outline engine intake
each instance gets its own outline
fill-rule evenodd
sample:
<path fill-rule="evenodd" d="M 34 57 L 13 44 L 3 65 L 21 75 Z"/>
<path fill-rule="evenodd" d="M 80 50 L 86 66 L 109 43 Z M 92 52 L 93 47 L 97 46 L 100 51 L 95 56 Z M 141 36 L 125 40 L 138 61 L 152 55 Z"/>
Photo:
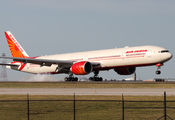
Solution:
<path fill-rule="evenodd" d="M 88 74 L 92 71 L 92 67 L 91 63 L 86 61 L 81 61 L 83 62 L 78 62 L 73 64 L 70 70 L 71 70 L 73 74 L 78 75 L 84 75 Z"/>
<path fill-rule="evenodd" d="M 120 75 L 130 75 L 134 73 L 136 71 L 136 67 L 130 67 L 128 68 L 115 68 L 114 71 L 118 73 Z"/>

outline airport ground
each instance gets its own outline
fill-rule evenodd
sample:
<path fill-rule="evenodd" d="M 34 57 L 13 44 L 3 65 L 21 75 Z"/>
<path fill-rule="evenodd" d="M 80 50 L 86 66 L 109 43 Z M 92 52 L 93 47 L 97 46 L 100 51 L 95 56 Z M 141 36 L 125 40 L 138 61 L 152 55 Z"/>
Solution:
<path fill-rule="evenodd" d="M 130 82 L 124 81 L 113 81 L 95 82 L 91 81 L 75 82 L 59 82 L 53 81 L 35 82 L 21 82 L 7 81 L 5 82 L 1 81 L 0 84 L 0 88 L 175 88 L 175 83 L 174 81 L 156 82 L 152 81 L 148 82 L 142 81 L 134 82 L 136 81 L 128 81 Z"/>
<path fill-rule="evenodd" d="M 175 95 L 175 82 L 143 82 L 141 81 L 137 82 L 131 81 L 133 82 L 115 82 L 117 81 L 109 82 L 60 82 L 15 82 L 11 82 L 7 81 L 9 82 L 1 82 L 0 85 L 0 95 L 6 95 L 4 94 L 11 95 L 24 95 L 28 94 L 33 95 L 74 95 L 72 94 L 81 95 L 123 95 L 121 94 L 128 95 L 152 95 L 150 96 L 158 95 L 162 95 L 166 91 L 168 96 L 169 95 Z"/>
<path fill-rule="evenodd" d="M 75 113 L 76 120 L 86 120 L 90 119 L 97 120 L 121 120 L 122 118 L 122 102 L 117 102 L 117 100 L 122 100 L 122 96 L 113 96 L 115 95 L 109 96 L 111 95 L 105 96 L 93 96 L 95 95 L 81 96 L 79 95 L 74 97 L 77 101 L 75 101 L 76 109 Z M 73 119 L 74 115 L 74 100 L 73 102 L 74 96 L 72 95 L 36 95 L 31 95 L 29 96 L 30 102 L 30 119 L 45 120 L 53 120 L 57 119 L 64 120 L 68 120 Z M 135 107 L 131 109 L 125 109 L 125 120 L 133 120 L 153 119 L 157 119 L 163 116 L 164 114 L 163 106 L 164 106 L 163 102 L 159 101 L 163 101 L 163 96 L 124 96 L 124 100 L 127 101 L 127 100 L 132 101 L 143 101 L 141 102 L 125 102 L 125 107 Z M 16 120 L 23 119 L 27 119 L 27 96 L 25 95 L 0 95 L 0 101 L 5 100 L 2 102 L 0 102 L 1 109 L 0 111 L 0 115 L 2 120 L 7 120 L 11 119 Z M 173 119 L 175 118 L 174 109 L 167 109 L 167 115 L 171 117 Z M 169 107 L 175 106 L 175 102 L 170 102 L 166 104 L 168 108 Z M 175 96 L 167 96 L 167 101 L 170 100 L 174 100 Z M 140 109 L 136 107 L 146 107 L 146 109 Z M 55 100 L 65 100 L 63 101 L 53 101 Z M 142 102 L 144 101 L 152 101 L 150 102 Z M 158 107 L 163 107 L 160 109 L 156 108 Z M 148 107 L 152 107 L 149 110 Z M 12 101 L 15 100 L 17 101 Z"/>
<path fill-rule="evenodd" d="M 86 100 L 84 101 L 76 101 L 76 119 L 80 120 L 83 118 L 100 120 L 103 119 L 114 119 L 116 120 L 121 119 L 122 110 L 121 109 L 122 103 L 117 103 L 109 101 L 111 100 L 122 100 L 122 95 L 110 95 L 110 93 L 106 93 L 109 95 L 98 95 L 99 90 L 103 90 L 106 91 L 107 89 L 112 90 L 116 90 L 114 91 L 120 90 L 124 92 L 125 89 L 129 89 L 129 91 L 134 90 L 133 92 L 138 92 L 142 89 L 147 91 L 151 93 L 150 89 L 154 92 L 156 91 L 161 93 L 162 95 L 141 95 L 143 96 L 137 95 L 124 95 L 124 100 L 137 101 L 163 101 L 164 97 L 163 98 L 163 91 L 170 90 L 167 94 L 171 92 L 175 94 L 175 82 L 118 82 L 114 81 L 108 82 L 46 82 L 0 82 L 0 92 L 6 92 L 3 90 L 8 89 L 14 92 L 16 88 L 20 91 L 25 91 L 24 89 L 32 90 L 36 91 L 36 89 L 40 89 L 42 93 L 46 92 L 50 89 L 54 90 L 53 91 L 61 89 L 63 90 L 70 89 L 88 90 L 88 89 L 93 91 L 93 95 L 76 95 L 75 98 L 77 100 Z M 68 100 L 74 100 L 73 91 L 70 95 L 58 95 L 54 94 L 50 95 L 42 95 L 44 94 L 37 95 L 33 95 L 29 94 L 30 104 L 30 119 L 39 119 L 46 120 L 48 119 L 53 120 L 57 118 L 62 119 L 73 119 L 73 101 L 65 101 Z M 5 120 L 19 118 L 24 119 L 28 118 L 26 113 L 27 109 L 26 101 L 27 99 L 27 93 L 23 94 L 15 94 L 11 95 L 7 94 L 1 94 L 0 97 L 0 104 L 1 110 L 0 114 L 1 118 Z M 163 114 L 163 109 L 130 109 L 126 110 L 125 119 L 130 120 L 130 119 L 141 120 L 142 118 L 147 119 L 151 118 L 156 119 L 160 118 Z M 125 104 L 125 106 L 136 106 L 149 107 L 147 106 L 156 107 L 163 107 L 163 102 L 155 102 L 157 103 L 150 102 L 146 103 L 140 102 L 141 103 L 136 102 L 136 103 L 132 102 L 132 105 L 129 105 L 129 103 Z M 171 101 L 175 101 L 175 95 L 168 95 L 166 99 Z M 171 109 L 167 114 L 174 119 L 175 117 L 174 112 L 175 111 Z M 167 103 L 167 106 L 175 106 L 175 103 Z M 54 101 L 52 100 L 66 100 L 64 101 Z M 10 100 L 21 100 L 14 102 Z M 108 101 L 97 101 L 99 100 L 110 100 Z M 38 101 L 31 101 L 33 100 L 40 100 Z M 52 101 L 46 101 L 50 99 Z M 92 100 L 98 100 L 96 101 L 90 101 Z"/>

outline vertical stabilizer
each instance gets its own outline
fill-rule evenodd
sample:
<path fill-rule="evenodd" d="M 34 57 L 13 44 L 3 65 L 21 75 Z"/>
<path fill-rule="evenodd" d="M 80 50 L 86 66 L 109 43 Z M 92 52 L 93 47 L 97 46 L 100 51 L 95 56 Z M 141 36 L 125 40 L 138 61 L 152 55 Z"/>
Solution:
<path fill-rule="evenodd" d="M 27 53 L 26 53 L 22 47 L 17 41 L 13 35 L 12 35 L 10 31 L 6 31 L 5 34 L 9 47 L 12 55 L 12 57 L 16 57 L 25 58 L 29 57 Z"/>

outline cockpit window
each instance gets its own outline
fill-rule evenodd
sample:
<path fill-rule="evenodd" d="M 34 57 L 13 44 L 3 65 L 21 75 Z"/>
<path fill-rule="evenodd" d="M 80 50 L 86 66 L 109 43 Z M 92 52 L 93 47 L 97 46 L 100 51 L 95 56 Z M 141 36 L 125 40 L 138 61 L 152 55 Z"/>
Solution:
<path fill-rule="evenodd" d="M 161 53 L 170 52 L 167 50 L 162 50 Z"/>

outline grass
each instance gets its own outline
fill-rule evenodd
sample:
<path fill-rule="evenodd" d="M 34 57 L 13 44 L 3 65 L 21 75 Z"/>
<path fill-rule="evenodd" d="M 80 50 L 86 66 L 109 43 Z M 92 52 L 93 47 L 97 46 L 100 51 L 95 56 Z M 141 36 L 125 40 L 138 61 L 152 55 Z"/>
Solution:
<path fill-rule="evenodd" d="M 151 82 L 145 83 L 147 82 L 131 83 L 127 83 L 111 82 L 112 83 L 106 82 L 1 82 L 0 84 L 0 88 L 175 88 L 175 83 L 173 82 L 164 83 L 160 82 L 160 83 Z"/>
<path fill-rule="evenodd" d="M 76 107 L 75 116 L 76 120 L 122 120 L 122 102 L 116 100 L 120 100 L 123 98 L 120 96 L 95 96 L 75 96 L 76 101 L 75 102 L 75 109 Z M 55 119 L 63 120 L 68 120 L 73 119 L 74 115 L 74 96 L 66 95 L 67 96 L 61 95 L 57 95 L 59 96 L 53 95 L 31 95 L 29 96 L 30 120 L 57 120 Z M 124 102 L 125 109 L 124 111 L 126 120 L 136 120 L 157 119 L 164 115 L 164 109 L 163 111 L 164 102 L 163 104 L 164 96 L 124 96 L 125 104 Z M 27 120 L 27 100 L 26 102 L 27 96 L 25 95 L 0 95 L 0 116 L 1 120 L 7 120 L 11 119 L 16 120 Z M 174 119 L 175 119 L 174 109 L 167 108 L 167 115 Z M 175 107 L 175 102 L 167 102 L 167 107 Z M 167 96 L 167 101 L 175 100 L 175 96 Z M 154 107 L 156 108 L 137 108 L 139 107 Z M 23 101 L 7 101 L 9 100 L 25 100 Z M 52 101 L 54 100 L 65 100 L 63 101 Z M 146 101 L 144 102 L 134 102 L 136 101 Z M 51 101 L 42 101 L 44 100 L 53 100 Z M 97 99 L 99 101 L 93 101 Z M 147 101 L 153 101 L 151 102 L 145 102 Z M 130 108 L 134 106 L 136 108 Z M 161 109 L 156 107 L 162 107 Z"/>
<path fill-rule="evenodd" d="M 122 96 L 111 96 L 113 95 L 105 96 L 93 96 L 95 95 L 85 96 L 86 95 L 80 96 L 79 95 L 75 96 L 75 100 L 76 98 L 75 105 L 75 115 L 76 120 L 122 120 Z M 30 102 L 29 100 L 30 116 L 30 120 L 57 120 L 55 119 L 64 120 L 69 120 L 74 118 L 74 96 L 68 95 L 29 95 Z M 52 83 L 48 82 L 28 82 L 30 83 L 24 82 L 0 82 L 0 88 L 175 88 L 175 83 L 153 83 L 155 82 L 149 83 L 118 83 L 114 82 L 110 83 L 98 82 L 56 82 Z M 147 120 L 158 119 L 164 115 L 164 102 L 163 104 L 164 96 L 124 96 L 125 103 L 124 104 L 125 109 L 124 110 L 125 120 Z M 11 119 L 16 120 L 27 120 L 28 116 L 27 115 L 27 95 L 0 95 L 0 120 L 7 120 Z M 175 119 L 175 107 L 175 102 L 167 102 L 167 107 L 174 107 L 174 108 L 167 108 L 167 115 L 174 119 Z M 175 96 L 167 96 L 167 101 L 175 101 Z M 61 101 L 55 101 L 59 99 Z M 137 101 L 143 101 L 141 102 L 135 102 Z M 147 101 L 153 101 L 151 102 L 145 102 Z"/>

